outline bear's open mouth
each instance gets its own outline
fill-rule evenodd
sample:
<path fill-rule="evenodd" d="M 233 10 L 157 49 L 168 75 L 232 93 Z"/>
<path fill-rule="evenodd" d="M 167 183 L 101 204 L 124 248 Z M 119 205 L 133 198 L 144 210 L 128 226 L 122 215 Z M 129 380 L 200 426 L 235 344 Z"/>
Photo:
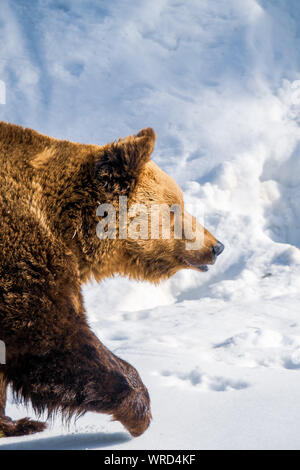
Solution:
<path fill-rule="evenodd" d="M 185 264 L 189 267 L 193 269 L 197 269 L 203 272 L 207 272 L 209 268 L 208 267 L 207 265 L 199 265 L 195 263 L 195 264 L 189 261 L 185 260 L 184 259 Z"/>
<path fill-rule="evenodd" d="M 197 266 L 199 270 L 203 271 L 204 272 L 208 271 L 208 269 L 209 269 L 207 265 L 199 265 L 201 266 Z"/>

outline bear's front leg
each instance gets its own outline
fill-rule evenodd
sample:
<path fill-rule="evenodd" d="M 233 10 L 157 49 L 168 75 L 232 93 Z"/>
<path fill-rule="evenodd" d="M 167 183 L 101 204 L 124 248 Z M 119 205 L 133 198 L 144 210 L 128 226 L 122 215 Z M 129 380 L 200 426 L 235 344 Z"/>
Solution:
<path fill-rule="evenodd" d="M 3 374 L 0 370 L 0 437 L 6 437 L 27 435 L 32 434 L 43 431 L 46 427 L 46 423 L 34 421 L 28 418 L 25 418 L 18 420 L 13 421 L 11 418 L 5 415 L 6 398 L 6 394 L 7 386 Z"/>
<path fill-rule="evenodd" d="M 48 256 L 49 265 L 44 267 L 38 266 L 38 277 L 34 271 L 29 277 L 33 268 L 30 264 L 16 275 L 11 266 L 6 268 L 6 282 L 11 286 L 2 308 L 6 315 L 3 320 L 2 336 L 6 346 L 6 364 L 2 367 L 5 383 L 11 385 L 16 396 L 26 403 L 30 402 L 37 413 L 48 411 L 49 416 L 61 411 L 65 417 L 79 416 L 88 411 L 110 414 L 115 420 L 119 420 L 134 437 L 143 433 L 149 425 L 151 418 L 149 394 L 136 370 L 109 351 L 92 332 L 87 323 L 80 287 L 80 283 L 74 267 L 68 262 Z M 34 425 L 26 420 L 20 422 L 15 429 L 9 420 L 3 419 L 3 433 L 17 432 L 18 428 L 23 434 L 34 431 Z M 43 424 L 36 428 L 42 430 Z"/>
<path fill-rule="evenodd" d="M 97 412 L 111 415 L 114 420 L 120 421 L 132 436 L 136 437 L 142 434 L 148 427 L 151 420 L 150 401 L 148 392 L 136 370 L 129 364 L 117 357 L 104 346 L 92 332 L 87 325 L 83 323 L 79 336 L 74 337 L 65 348 L 54 349 L 43 355 L 33 355 L 29 353 L 12 358 L 6 365 L 6 380 L 11 383 L 15 392 L 23 397 L 24 401 L 31 401 L 34 409 L 38 412 L 48 411 L 50 416 L 61 410 L 65 417 L 80 416 L 87 412 Z M 34 431 L 29 422 L 20 420 L 19 429 L 21 434 L 26 434 Z M 7 420 L 3 420 L 3 430 L 6 436 L 10 432 L 16 432 Z"/>
<path fill-rule="evenodd" d="M 137 437 L 144 433 L 149 426 L 152 419 L 149 394 L 138 373 L 135 368 L 125 361 L 116 356 L 101 343 L 96 339 L 98 342 L 98 350 L 102 358 L 106 357 L 112 367 L 111 375 L 112 379 L 115 374 L 119 375 L 120 382 L 125 383 L 125 387 L 127 391 L 123 399 L 119 400 L 116 395 L 114 406 L 111 413 L 114 420 L 120 421 L 133 437 Z M 101 411 L 100 409 L 95 411 Z"/>

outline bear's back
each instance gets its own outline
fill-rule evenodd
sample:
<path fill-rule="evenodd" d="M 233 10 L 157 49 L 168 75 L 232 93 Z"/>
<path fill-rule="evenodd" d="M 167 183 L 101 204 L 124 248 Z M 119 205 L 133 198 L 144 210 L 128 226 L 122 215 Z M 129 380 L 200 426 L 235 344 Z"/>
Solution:
<path fill-rule="evenodd" d="M 0 254 L 0 266 L 8 266 L 13 264 L 19 259 L 28 257 L 28 249 L 35 250 L 53 236 L 42 208 L 42 190 L 41 186 L 34 177 L 35 170 L 30 163 L 33 156 L 43 151 L 51 139 L 32 130 L 15 125 L 1 122 L 0 127 Z"/>

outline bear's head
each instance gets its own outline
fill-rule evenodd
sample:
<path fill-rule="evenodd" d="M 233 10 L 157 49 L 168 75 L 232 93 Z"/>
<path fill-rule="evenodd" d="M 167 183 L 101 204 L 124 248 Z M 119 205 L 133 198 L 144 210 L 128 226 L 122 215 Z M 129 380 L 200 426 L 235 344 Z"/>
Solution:
<path fill-rule="evenodd" d="M 181 269 L 192 269 L 206 272 L 208 264 L 214 264 L 217 257 L 223 250 L 223 245 L 185 210 L 182 192 L 176 182 L 156 165 L 150 158 L 156 139 L 153 129 L 147 128 L 134 135 L 103 147 L 98 155 L 93 155 L 93 181 L 99 189 L 97 217 L 97 242 L 94 251 L 93 273 L 97 279 L 116 274 L 124 275 L 134 279 L 151 281 L 156 283 L 171 276 Z M 96 226 L 91 220 L 88 225 Z"/>
<path fill-rule="evenodd" d="M 43 151 L 34 156 L 31 164 L 40 176 L 40 184 L 44 189 L 43 193 L 48 195 L 47 208 L 59 236 L 63 236 L 65 242 L 77 259 L 82 280 L 93 276 L 98 280 L 117 274 L 140 280 L 148 280 L 156 283 L 171 276 L 182 269 L 207 270 L 207 265 L 213 264 L 224 247 L 210 232 L 203 227 L 185 210 L 182 192 L 178 185 L 150 159 L 154 146 L 156 137 L 153 129 L 147 128 L 134 135 L 103 146 L 84 145 L 50 139 Z"/>

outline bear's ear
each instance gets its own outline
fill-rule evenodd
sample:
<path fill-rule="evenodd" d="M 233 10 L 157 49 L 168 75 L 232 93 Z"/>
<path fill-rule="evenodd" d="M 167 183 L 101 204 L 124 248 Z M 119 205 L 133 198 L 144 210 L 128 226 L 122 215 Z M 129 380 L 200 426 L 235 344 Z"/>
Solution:
<path fill-rule="evenodd" d="M 155 131 L 151 128 L 145 128 L 136 135 L 126 137 L 103 147 L 101 152 L 98 156 L 95 166 L 95 171 L 96 177 L 104 189 L 111 192 L 120 194 L 130 191 L 135 185 L 141 170 L 146 163 L 150 160 L 150 156 L 153 151 L 156 138 Z"/>

